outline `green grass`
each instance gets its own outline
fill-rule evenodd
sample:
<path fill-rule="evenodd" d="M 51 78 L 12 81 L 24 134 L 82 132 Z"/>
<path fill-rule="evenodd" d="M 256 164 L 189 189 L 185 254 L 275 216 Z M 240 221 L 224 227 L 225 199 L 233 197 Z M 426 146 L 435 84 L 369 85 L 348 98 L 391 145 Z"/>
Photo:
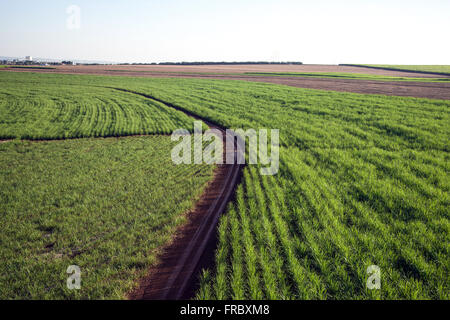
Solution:
<path fill-rule="evenodd" d="M 280 128 L 282 141 L 280 174 L 272 178 L 262 178 L 253 167 L 246 168 L 243 181 L 238 190 L 237 201 L 223 218 L 219 230 L 219 247 L 216 258 L 216 268 L 206 273 L 210 281 L 203 278 L 199 298 L 218 299 L 240 298 L 259 299 L 449 299 L 449 265 L 449 168 L 450 101 L 330 92 L 242 82 L 167 79 L 125 84 L 206 117 L 227 127 Z M 380 266 L 382 273 L 382 291 L 371 291 L 364 287 L 367 279 L 366 268 L 373 264 Z"/>
<path fill-rule="evenodd" d="M 48 69 L 52 70 L 53 69 L 57 69 L 54 67 L 36 66 L 17 66 L 13 65 L 15 66 L 9 66 L 10 68 L 21 69 Z"/>
<path fill-rule="evenodd" d="M 205 165 L 176 166 L 171 162 L 170 153 L 174 143 L 166 136 L 68 140 L 44 142 L 30 142 L 14 141 L 0 144 L 0 222 L 2 229 L 0 236 L 0 299 L 100 299 L 123 298 L 156 261 L 156 257 L 161 247 L 171 239 L 176 228 L 185 222 L 185 215 L 212 176 L 213 167 Z M 78 265 L 81 269 L 81 290 L 70 291 L 66 287 L 68 265 Z"/>
<path fill-rule="evenodd" d="M 363 66 L 367 66 L 383 68 L 389 68 L 399 70 L 415 71 L 426 72 L 431 72 L 449 74 L 450 76 L 450 65 L 384 65 L 377 64 L 373 65 L 360 65 Z"/>
<path fill-rule="evenodd" d="M 288 76 L 317 78 L 342 79 L 357 80 L 363 80 L 386 81 L 402 81 L 425 82 L 449 82 L 450 78 L 427 78 L 405 77 L 399 77 L 376 75 L 371 75 L 351 73 L 322 73 L 318 72 L 300 73 L 293 72 L 281 73 L 271 73 L 251 72 L 245 73 L 249 75 L 260 76 L 273 76 L 284 77 Z"/>
<path fill-rule="evenodd" d="M 69 138 L 121 136 L 144 134 L 170 134 L 177 128 L 191 128 L 193 120 L 181 112 L 168 108 L 162 104 L 139 96 L 118 91 L 111 89 L 92 86 L 72 85 L 68 83 L 32 83 L 15 81 L 3 75 L 0 79 L 0 138 L 54 139 Z"/>
<path fill-rule="evenodd" d="M 450 268 L 448 235 L 450 231 L 449 196 L 450 181 L 449 174 L 450 101 L 322 91 L 296 88 L 286 86 L 238 81 L 179 79 L 131 78 L 92 76 L 21 74 L 9 74 L 2 72 L 0 76 L 1 81 L 32 86 L 37 83 L 42 86 L 64 85 L 78 87 L 119 87 L 147 94 L 195 113 L 229 128 L 266 128 L 281 129 L 280 173 L 273 177 L 262 177 L 255 166 L 246 167 L 242 181 L 236 192 L 236 198 L 222 218 L 218 229 L 219 245 L 216 255 L 216 267 L 204 271 L 197 298 L 218 299 L 432 299 L 449 299 Z M 373 264 L 380 266 L 382 289 L 373 291 L 366 289 L 367 267 Z"/>

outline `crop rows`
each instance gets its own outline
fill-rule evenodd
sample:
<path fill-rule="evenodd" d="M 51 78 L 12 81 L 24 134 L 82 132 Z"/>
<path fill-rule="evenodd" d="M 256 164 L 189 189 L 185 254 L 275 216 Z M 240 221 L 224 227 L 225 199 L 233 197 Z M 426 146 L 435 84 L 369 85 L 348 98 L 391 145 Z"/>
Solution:
<path fill-rule="evenodd" d="M 281 129 L 280 172 L 274 177 L 261 177 L 257 166 L 246 167 L 234 201 L 221 219 L 218 233 L 219 243 L 216 255 L 216 266 L 203 272 L 198 298 L 229 299 L 364 299 L 371 298 L 394 299 L 432 298 L 448 299 L 450 278 L 449 245 L 450 224 L 449 219 L 449 168 L 450 101 L 329 92 L 266 84 L 235 81 L 74 76 L 50 75 L 32 75 L 26 81 L 38 81 L 44 85 L 64 84 L 115 87 L 143 93 L 173 104 L 229 128 Z M 367 269 L 371 264 L 381 267 L 381 290 L 366 289 Z M 13 75 L 12 81 L 23 82 L 23 75 Z"/>
<path fill-rule="evenodd" d="M 39 142 L 15 141 L 0 144 L 0 222 L 2 229 L 0 236 L 0 299 L 123 299 L 156 261 L 158 250 L 172 238 L 176 229 L 186 221 L 185 214 L 201 194 L 206 184 L 211 178 L 214 167 L 207 165 L 195 165 L 177 166 L 171 162 L 170 153 L 174 144 L 167 136 L 149 136 L 99 139 L 83 139 Z M 66 270 L 69 265 L 78 265 L 82 272 L 82 290 L 71 291 L 66 288 Z"/>
<path fill-rule="evenodd" d="M 0 138 L 52 139 L 71 138 L 121 136 L 147 134 L 171 134 L 175 129 L 182 128 L 190 129 L 192 125 L 192 120 L 184 114 L 169 108 L 158 102 L 135 95 L 106 88 L 51 84 L 47 85 L 35 84 L 30 88 L 30 83 L 16 83 L 1 81 L 0 92 Z"/>
<path fill-rule="evenodd" d="M 243 182 L 237 191 L 236 200 L 222 219 L 219 231 L 219 246 L 216 257 L 216 269 L 205 272 L 198 298 L 304 299 L 435 298 L 448 299 L 449 267 L 449 164 L 449 102 L 445 101 L 326 92 L 257 84 L 221 82 L 194 82 L 183 80 L 151 81 L 138 89 L 195 112 L 231 128 L 279 128 L 281 132 L 281 164 L 279 176 L 269 178 L 260 176 L 256 167 L 246 167 Z M 366 289 L 367 269 L 371 265 L 378 265 L 382 271 L 382 291 Z"/>

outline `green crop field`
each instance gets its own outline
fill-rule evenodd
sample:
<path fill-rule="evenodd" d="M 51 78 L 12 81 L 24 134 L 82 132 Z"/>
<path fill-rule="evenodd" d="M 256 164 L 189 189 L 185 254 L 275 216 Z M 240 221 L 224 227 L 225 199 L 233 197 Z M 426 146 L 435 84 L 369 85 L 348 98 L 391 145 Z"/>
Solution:
<path fill-rule="evenodd" d="M 388 68 L 400 70 L 414 71 L 429 72 L 442 73 L 449 74 L 450 76 L 450 65 L 382 65 L 377 64 L 373 65 L 360 65 L 363 66 L 367 66 L 383 68 Z"/>
<path fill-rule="evenodd" d="M 48 70 L 57 69 L 54 67 L 40 66 L 26 65 L 13 65 L 8 67 L 11 67 L 9 68 L 18 69 L 50 69 Z"/>
<path fill-rule="evenodd" d="M 252 82 L 215 80 L 137 78 L 31 74 L 12 74 L 0 71 L 0 83 L 12 84 L 1 98 L 14 100 L 14 88 L 43 88 L 62 87 L 51 94 L 44 94 L 46 100 L 55 93 L 67 98 L 65 91 L 76 90 L 103 93 L 106 99 L 116 94 L 114 101 L 142 99 L 137 96 L 105 88 L 114 87 L 143 93 L 172 104 L 229 128 L 280 129 L 280 173 L 272 177 L 260 176 L 256 166 L 247 166 L 233 202 L 222 216 L 218 232 L 219 242 L 215 266 L 203 272 L 197 299 L 419 299 L 449 299 L 450 268 L 449 173 L 450 101 L 322 91 Z M 0 116 L 2 131 L 10 134 L 23 128 L 39 128 L 33 117 L 45 103 L 33 103 L 25 107 L 30 96 L 14 108 L 27 110 L 21 118 L 10 113 L 11 124 Z M 381 290 L 368 290 L 366 268 L 375 264 L 381 268 Z M 16 236 L 18 245 L 26 246 L 28 241 Z M 145 98 L 140 104 L 151 104 Z M 128 103 L 117 102 L 121 107 Z"/>
<path fill-rule="evenodd" d="M 170 152 L 174 144 L 167 136 L 149 136 L 99 139 L 81 139 L 41 142 L 15 141 L 0 144 L 0 223 L 2 227 L 0 234 L 0 299 L 100 299 L 123 298 L 155 262 L 160 248 L 171 239 L 176 228 L 186 221 L 184 213 L 190 209 L 212 176 L 213 167 L 208 165 L 196 165 L 176 166 L 171 161 Z M 81 269 L 82 290 L 69 291 L 66 286 L 68 265 L 78 265 Z"/>
<path fill-rule="evenodd" d="M 118 136 L 142 134 L 169 134 L 178 128 L 191 128 L 192 119 L 181 112 L 170 109 L 160 103 L 135 95 L 117 91 L 112 89 L 90 86 L 72 85 L 68 83 L 52 83 L 48 84 L 30 81 L 14 81 L 14 78 L 23 79 L 25 77 L 6 77 L 4 72 L 0 78 L 0 138 L 56 139 L 61 138 L 96 137 Z"/>
<path fill-rule="evenodd" d="M 450 101 L 327 92 L 261 84 L 216 81 L 172 80 L 149 80 L 136 86 L 135 90 L 146 92 L 232 128 L 280 128 L 282 141 L 280 174 L 272 178 L 262 178 L 253 167 L 245 169 L 244 181 L 238 189 L 237 200 L 223 217 L 219 234 L 220 244 L 217 254 L 217 267 L 204 277 L 198 298 L 305 299 L 409 299 L 424 298 L 449 299 L 449 184 Z M 367 267 L 378 264 L 382 271 L 382 291 L 366 290 Z"/>
<path fill-rule="evenodd" d="M 295 72 L 278 73 L 270 72 L 264 73 L 258 72 L 248 72 L 245 74 L 259 76 L 270 76 L 287 77 L 285 76 L 294 77 L 292 76 L 299 77 L 320 78 L 337 79 L 360 80 L 389 81 L 402 81 L 425 82 L 449 82 L 450 78 L 428 78 L 406 77 L 385 76 L 381 75 L 373 75 L 365 74 L 332 72 L 328 73 L 314 72 L 305 72 L 303 73 Z"/>

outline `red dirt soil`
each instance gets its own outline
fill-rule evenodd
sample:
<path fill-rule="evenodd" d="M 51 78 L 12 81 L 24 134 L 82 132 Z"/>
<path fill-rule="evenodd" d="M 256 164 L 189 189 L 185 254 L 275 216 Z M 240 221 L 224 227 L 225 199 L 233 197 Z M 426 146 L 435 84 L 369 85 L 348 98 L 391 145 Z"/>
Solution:
<path fill-rule="evenodd" d="M 413 82 L 401 81 L 386 81 L 319 78 L 290 76 L 255 76 L 242 74 L 238 75 L 201 74 L 201 72 L 232 73 L 255 72 L 344 72 L 391 76 L 434 78 L 443 76 L 420 74 L 415 74 L 398 71 L 391 71 L 366 68 L 328 65 L 217 65 L 195 66 L 137 66 L 111 65 L 81 66 L 59 66 L 55 69 L 16 69 L 6 68 L 2 70 L 21 72 L 58 73 L 69 74 L 90 74 L 116 76 L 145 77 L 165 77 L 239 80 L 280 84 L 294 87 L 368 94 L 374 94 L 415 97 L 450 100 L 450 83 Z M 188 74 L 183 72 L 193 72 Z"/>
<path fill-rule="evenodd" d="M 236 163 L 228 164 L 218 165 L 213 178 L 197 203 L 188 215 L 188 223 L 180 228 L 172 242 L 164 247 L 161 254 L 158 258 L 159 263 L 151 268 L 135 290 L 129 294 L 128 298 L 135 300 L 170 300 L 189 299 L 194 297 L 198 284 L 198 278 L 202 269 L 211 266 L 214 262 L 214 255 L 217 244 L 216 229 L 220 216 L 225 210 L 228 203 L 239 180 L 243 166 Z M 225 130 L 222 128 L 178 107 L 147 95 L 117 88 L 112 88 L 118 90 L 137 94 L 161 102 L 172 108 L 176 109 L 204 122 L 212 129 L 218 130 L 222 133 L 223 141 L 223 155 L 224 163 L 228 153 L 234 154 L 235 160 L 239 150 L 234 146 L 227 147 Z"/>

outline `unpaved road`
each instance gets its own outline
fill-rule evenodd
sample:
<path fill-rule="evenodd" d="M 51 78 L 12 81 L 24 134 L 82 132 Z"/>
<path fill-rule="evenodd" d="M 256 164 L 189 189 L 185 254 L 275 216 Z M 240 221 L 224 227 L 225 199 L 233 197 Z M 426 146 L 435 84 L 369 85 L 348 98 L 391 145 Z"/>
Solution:
<path fill-rule="evenodd" d="M 158 258 L 159 263 L 151 268 L 135 290 L 129 294 L 128 298 L 135 300 L 170 300 L 189 299 L 194 297 L 198 284 L 199 275 L 202 269 L 211 266 L 214 262 L 214 255 L 217 244 L 216 231 L 220 216 L 225 210 L 240 179 L 242 166 L 236 162 L 238 152 L 244 151 L 237 149 L 237 144 L 227 149 L 225 129 L 207 121 L 181 108 L 144 94 L 117 88 L 110 88 L 117 90 L 137 94 L 161 102 L 167 106 L 183 112 L 192 117 L 203 121 L 212 129 L 217 129 L 222 133 L 224 150 L 224 164 L 228 152 L 234 154 L 235 163 L 218 165 L 214 173 L 214 177 L 195 206 L 187 216 L 189 222 L 178 229 L 174 240 L 164 247 L 161 254 Z M 0 140 L 0 143 L 5 143 L 13 140 Z M 38 140 L 40 142 L 50 140 Z"/>
<path fill-rule="evenodd" d="M 450 82 L 444 83 L 393 81 L 386 81 L 320 78 L 289 76 L 271 76 L 247 75 L 241 72 L 346 72 L 393 76 L 433 78 L 441 76 L 382 70 L 356 67 L 313 65 L 290 66 L 284 65 L 268 65 L 226 66 L 62 66 L 55 69 L 3 69 L 18 72 L 62 73 L 66 74 L 88 74 L 137 77 L 157 77 L 240 80 L 288 85 L 294 87 L 368 94 L 375 94 L 450 100 Z M 233 75 L 227 74 L 204 74 L 198 72 L 242 73 Z"/>
<path fill-rule="evenodd" d="M 147 276 L 141 280 L 137 289 L 130 293 L 129 298 L 135 300 L 170 300 L 189 299 L 193 297 L 196 291 L 199 274 L 202 269 L 210 266 L 214 261 L 214 254 L 217 242 L 216 235 L 216 229 L 220 216 L 225 210 L 234 190 L 238 183 L 243 165 L 238 165 L 235 160 L 235 164 L 228 164 L 218 165 L 214 177 L 197 203 L 188 215 L 189 222 L 178 230 L 177 234 L 173 241 L 163 249 L 163 254 L 158 258 L 160 263 L 150 269 Z M 169 107 L 174 108 L 204 122 L 212 129 L 216 129 L 222 132 L 225 160 L 227 153 L 233 153 L 236 161 L 237 153 L 243 150 L 237 150 L 237 146 L 227 148 L 225 129 L 209 122 L 187 111 L 173 105 L 147 95 L 126 90 L 114 88 L 118 90 L 137 94 L 163 103 Z"/>

